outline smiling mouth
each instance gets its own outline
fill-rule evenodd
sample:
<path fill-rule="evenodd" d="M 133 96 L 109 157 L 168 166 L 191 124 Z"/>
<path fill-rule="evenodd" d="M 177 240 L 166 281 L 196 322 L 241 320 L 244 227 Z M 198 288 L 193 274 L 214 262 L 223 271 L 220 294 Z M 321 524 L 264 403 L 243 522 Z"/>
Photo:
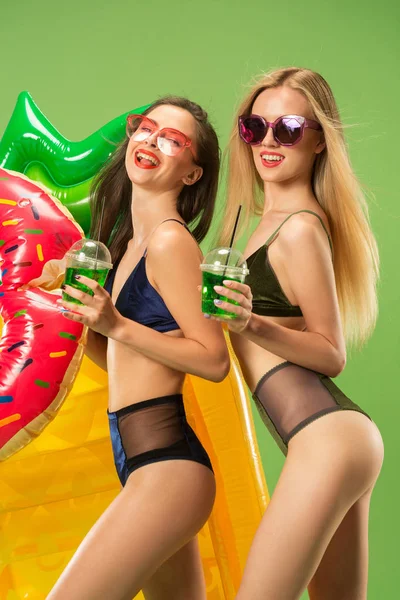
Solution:
<path fill-rule="evenodd" d="M 142 168 L 156 168 L 160 165 L 160 161 L 152 154 L 142 151 L 137 151 L 135 154 L 135 163 Z"/>
<path fill-rule="evenodd" d="M 261 154 L 261 160 L 263 165 L 269 167 L 276 167 L 280 165 L 284 160 L 286 158 L 282 155 L 274 154 L 263 153 L 265 154 Z"/>

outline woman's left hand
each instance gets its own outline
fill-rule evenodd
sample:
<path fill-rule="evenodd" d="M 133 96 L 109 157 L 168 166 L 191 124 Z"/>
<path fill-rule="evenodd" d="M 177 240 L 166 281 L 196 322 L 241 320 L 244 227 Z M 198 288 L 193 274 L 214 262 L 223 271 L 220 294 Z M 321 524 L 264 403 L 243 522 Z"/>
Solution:
<path fill-rule="evenodd" d="M 68 319 L 79 322 L 93 330 L 107 337 L 111 337 L 123 318 L 114 305 L 108 292 L 101 287 L 96 281 L 81 275 L 78 280 L 94 292 L 93 296 L 68 285 L 63 288 L 66 293 L 72 297 L 82 302 L 82 305 L 67 302 L 62 299 L 59 302 L 63 308 L 63 316 Z"/>
<path fill-rule="evenodd" d="M 232 280 L 223 281 L 224 286 L 214 286 L 215 291 L 224 297 L 236 301 L 238 305 L 233 304 L 229 302 L 218 300 L 214 301 L 218 308 L 222 309 L 230 313 L 233 313 L 237 316 L 234 318 L 224 318 L 223 315 L 212 317 L 218 320 L 225 322 L 230 330 L 236 333 L 241 333 L 247 326 L 252 315 L 252 295 L 250 287 L 248 285 Z"/>

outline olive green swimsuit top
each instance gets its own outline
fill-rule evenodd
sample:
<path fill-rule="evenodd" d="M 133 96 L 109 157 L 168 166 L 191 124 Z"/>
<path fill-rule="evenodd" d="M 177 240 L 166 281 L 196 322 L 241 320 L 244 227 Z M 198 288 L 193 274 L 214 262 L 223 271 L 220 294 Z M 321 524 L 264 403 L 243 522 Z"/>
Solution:
<path fill-rule="evenodd" d="M 282 227 L 293 215 L 301 213 L 308 213 L 317 217 L 327 235 L 332 253 L 333 252 L 331 239 L 327 230 L 320 216 L 312 211 L 308 210 L 301 210 L 289 215 L 273 233 L 268 239 L 266 243 L 248 257 L 247 262 L 249 270 L 249 274 L 246 279 L 246 284 L 250 286 L 253 294 L 253 312 L 258 315 L 280 317 L 295 317 L 302 316 L 301 307 L 292 305 L 282 289 L 268 257 L 268 247 L 275 238 Z"/>

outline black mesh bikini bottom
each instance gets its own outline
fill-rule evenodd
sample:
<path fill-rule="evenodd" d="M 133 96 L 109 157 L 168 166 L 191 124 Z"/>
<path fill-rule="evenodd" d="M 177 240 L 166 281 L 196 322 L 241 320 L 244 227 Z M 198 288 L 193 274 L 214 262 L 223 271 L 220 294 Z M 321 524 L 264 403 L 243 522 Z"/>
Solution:
<path fill-rule="evenodd" d="M 207 453 L 191 427 L 187 422 L 185 412 L 182 395 L 177 394 L 148 400 L 136 403 L 113 412 L 108 412 L 112 446 L 116 468 L 122 485 L 126 483 L 129 476 L 134 470 L 151 463 L 176 459 L 198 462 L 213 470 Z"/>
<path fill-rule="evenodd" d="M 362 413 L 370 418 L 359 406 L 351 401 L 333 382 L 329 377 L 289 362 L 284 362 L 275 367 L 264 375 L 257 384 L 253 397 L 261 417 L 278 445 L 286 456 L 288 448 L 288 443 L 293 436 L 313 421 L 329 413 L 344 410 L 353 410 Z"/>

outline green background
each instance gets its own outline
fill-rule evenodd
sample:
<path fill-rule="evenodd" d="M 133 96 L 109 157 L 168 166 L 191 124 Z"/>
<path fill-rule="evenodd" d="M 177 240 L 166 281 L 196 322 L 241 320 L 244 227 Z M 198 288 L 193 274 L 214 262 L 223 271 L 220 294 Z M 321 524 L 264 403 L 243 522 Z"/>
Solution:
<path fill-rule="evenodd" d="M 39 107 L 64 136 L 73 140 L 82 139 L 116 116 L 166 93 L 184 95 L 198 102 L 208 110 L 224 148 L 232 122 L 234 110 L 250 79 L 261 71 L 276 67 L 292 65 L 305 66 L 321 72 L 333 88 L 345 123 L 354 125 L 347 131 L 350 152 L 355 171 L 372 195 L 370 203 L 371 217 L 381 252 L 380 315 L 377 328 L 371 340 L 361 353 L 351 354 L 340 384 L 348 395 L 371 415 L 380 428 L 385 441 L 386 459 L 372 500 L 370 532 L 370 577 L 369 600 L 390 600 L 398 597 L 396 586 L 399 530 L 398 503 L 398 465 L 397 424 L 400 414 L 396 376 L 398 372 L 400 288 L 398 274 L 400 212 L 398 191 L 400 120 L 398 102 L 400 90 L 400 10 L 398 1 L 382 0 L 374 5 L 360 0 L 335 1 L 315 0 L 276 2 L 221 0 L 153 1 L 149 3 L 121 0 L 108 3 L 85 0 L 72 0 L 68 2 L 24 0 L 13 2 L 1 0 L 0 29 L 2 60 L 2 81 L 0 99 L 0 134 L 5 130 L 19 91 L 28 90 Z M 255 414 L 259 442 L 270 491 L 274 489 L 284 459 Z M 223 191 L 221 187 L 218 209 L 222 207 Z M 203 249 L 212 242 L 209 235 Z M 219 226 L 217 216 L 213 231 Z"/>

